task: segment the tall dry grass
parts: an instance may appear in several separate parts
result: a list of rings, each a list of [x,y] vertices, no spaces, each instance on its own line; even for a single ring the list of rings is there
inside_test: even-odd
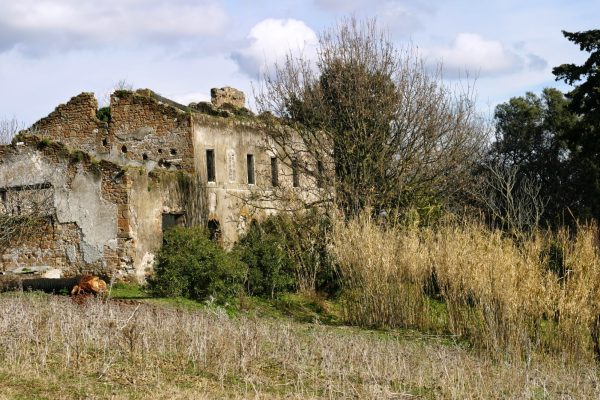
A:
[[[416,335],[375,332],[349,328],[298,324],[285,320],[263,319],[245,316],[233,318],[218,310],[192,312],[143,304],[100,303],[95,301],[79,306],[66,297],[19,295],[0,295],[0,398],[89,399],[109,398],[113,399],[266,398],[366,398],[379,399],[422,398],[426,399],[583,398],[598,398],[600,385],[598,368],[584,363],[565,365],[556,360],[547,360],[533,367],[521,362],[498,363],[477,356],[463,347]]]
[[[536,232],[530,235],[517,237],[507,235],[498,230],[491,230],[477,223],[447,223],[435,228],[421,228],[404,224],[381,224],[365,215],[348,222],[338,222],[334,228],[333,248],[345,286],[344,310],[347,321],[359,325],[393,327],[410,327],[437,332],[442,331],[467,338],[476,346],[497,357],[531,358],[533,353],[554,353],[570,359],[590,359],[595,356],[594,345],[597,341],[600,310],[600,255],[598,249],[596,226],[581,226],[573,237],[567,232]]]

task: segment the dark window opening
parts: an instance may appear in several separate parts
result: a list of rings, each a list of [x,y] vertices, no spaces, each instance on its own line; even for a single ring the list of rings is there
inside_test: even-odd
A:
[[[106,147],[108,145],[108,141],[105,137],[103,140],[102,138],[102,145]]]
[[[173,147],[170,151],[171,155],[175,155],[177,154],[177,150],[174,148]]]
[[[207,175],[207,178],[208,182],[215,182],[216,180],[215,159],[215,154],[213,149],[208,149],[210,150],[206,150]]]
[[[124,144],[121,149],[122,153],[127,153],[128,150],[126,146]]]
[[[322,188],[323,187],[324,175],[324,169],[323,162],[319,160],[318,162],[317,160],[317,186],[318,188]]]
[[[254,156],[252,154],[248,154],[247,157],[247,172],[248,184],[255,184],[254,160]]]
[[[279,184],[278,161],[276,157],[271,157],[271,183],[273,187],[277,187]]]
[[[295,158],[293,161],[292,159],[292,173],[293,187],[299,187],[300,185],[300,179],[298,167],[298,162]]]
[[[185,214],[181,213],[162,213],[162,230],[164,231],[176,227],[181,226],[185,226]]]
[[[162,149],[158,149],[158,153],[161,154],[162,154],[163,150]]]
[[[219,221],[214,219],[208,221],[208,225],[209,235],[210,239],[214,241],[220,241],[222,236],[222,234]]]
[[[142,156],[142,157],[145,162],[148,158],[148,156],[145,152]]]

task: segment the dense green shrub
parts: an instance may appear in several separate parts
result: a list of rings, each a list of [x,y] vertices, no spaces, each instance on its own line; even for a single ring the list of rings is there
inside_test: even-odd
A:
[[[331,225],[327,217],[317,212],[308,212],[294,215],[281,214],[270,217],[258,224],[254,223],[245,236],[241,238],[236,247],[236,252],[242,261],[248,265],[249,271],[248,289],[251,294],[266,296],[272,296],[280,292],[296,289],[303,291],[317,291],[332,295],[337,294],[340,288],[338,276],[333,265],[328,249]]]
[[[111,120],[111,116],[110,107],[103,107],[98,109],[96,115],[97,119],[98,119],[104,122],[109,123]]]
[[[246,279],[247,269],[237,258],[223,249],[216,243],[210,240],[207,230],[199,227],[191,228],[178,227],[165,231],[163,245],[157,256],[153,275],[149,280],[149,288],[151,293],[158,296],[174,297],[179,296],[203,301],[211,296],[221,301],[239,293]]]
[[[286,218],[285,231],[289,247],[288,252],[296,262],[300,284],[305,289],[323,293],[332,296],[338,295],[341,287],[340,278],[331,253],[332,225],[330,217],[316,210],[312,210],[292,218]]]
[[[248,274],[247,287],[249,294],[273,298],[279,293],[295,289],[295,270],[292,259],[287,254],[286,238],[281,235],[277,219],[270,218],[261,224],[253,223],[248,231],[238,242],[235,247],[235,252],[243,263],[248,266]]]

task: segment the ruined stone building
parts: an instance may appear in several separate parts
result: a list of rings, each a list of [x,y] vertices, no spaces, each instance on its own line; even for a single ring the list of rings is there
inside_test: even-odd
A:
[[[212,102],[183,106],[157,95],[149,90],[117,91],[111,95],[110,108],[99,110],[94,94],[82,92],[20,134],[10,145],[0,146],[0,213],[15,214],[37,202],[43,204],[39,226],[25,237],[16,237],[7,245],[0,248],[0,272],[17,268],[47,266],[61,269],[65,275],[86,271],[135,276],[141,279],[151,269],[155,253],[161,247],[163,230],[175,225],[207,224],[214,234],[226,243],[234,241],[252,219],[268,212],[247,206],[243,197],[255,188],[276,187],[284,179],[293,179],[292,186],[299,186],[297,173],[286,171],[265,144],[264,125],[244,107],[244,94],[231,88],[212,90]]]

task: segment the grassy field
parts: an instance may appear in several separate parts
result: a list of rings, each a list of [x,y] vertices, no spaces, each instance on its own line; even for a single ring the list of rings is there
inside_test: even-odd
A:
[[[375,399],[500,398],[544,399],[563,398],[598,398],[600,394],[600,372],[594,364],[566,362],[549,356],[521,361],[494,361],[473,351],[467,342],[443,335],[426,335],[410,330],[369,330],[340,325],[336,305],[310,296],[290,295],[274,302],[244,298],[240,304],[226,308],[184,300],[150,299],[136,286],[118,286],[111,292],[115,299],[105,303],[93,300],[79,306],[68,297],[17,293],[0,295],[0,399],[103,399],[276,398],[371,398]]]

